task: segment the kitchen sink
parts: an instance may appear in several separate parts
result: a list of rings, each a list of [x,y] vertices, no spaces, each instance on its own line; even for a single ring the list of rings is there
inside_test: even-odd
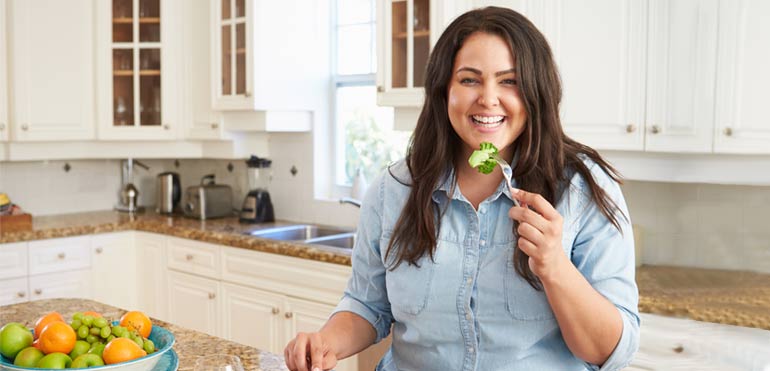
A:
[[[355,233],[349,229],[302,224],[303,225],[289,225],[257,230],[249,232],[248,234],[256,237],[286,241],[294,241],[313,244],[346,248],[352,248],[355,237]]]

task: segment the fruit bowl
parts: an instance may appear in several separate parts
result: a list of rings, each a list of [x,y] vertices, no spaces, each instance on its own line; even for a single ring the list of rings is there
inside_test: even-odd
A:
[[[156,347],[156,352],[139,358],[124,362],[103,366],[91,367],[81,370],[110,371],[152,371],[161,358],[172,349],[175,339],[171,332],[159,326],[155,325],[152,329],[149,339],[152,340]],[[18,371],[51,370],[53,369],[32,368],[16,366],[7,358],[0,356],[0,371]],[[112,323],[117,325],[117,322]]]

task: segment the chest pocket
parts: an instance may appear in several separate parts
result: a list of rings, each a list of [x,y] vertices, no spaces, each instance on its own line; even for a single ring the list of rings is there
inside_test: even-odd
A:
[[[414,316],[420,314],[427,306],[430,290],[435,273],[435,265],[427,255],[419,260],[419,268],[406,262],[401,263],[395,270],[386,270],[386,287],[393,314],[399,313]],[[387,246],[390,239],[384,238],[380,241],[381,246]],[[392,260],[396,257],[394,254],[387,259]]]
[[[504,282],[507,309],[509,313],[514,319],[528,321],[540,321],[553,319],[554,315],[544,291],[537,291],[525,280],[517,273],[513,263],[513,249],[511,248],[507,257],[506,270],[506,276]]]

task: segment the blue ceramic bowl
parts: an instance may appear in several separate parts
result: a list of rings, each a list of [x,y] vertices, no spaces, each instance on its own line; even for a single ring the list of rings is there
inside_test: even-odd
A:
[[[143,357],[128,361],[111,365],[92,367],[83,370],[108,371],[151,371],[160,360],[163,355],[171,350],[174,343],[175,339],[172,333],[162,327],[153,325],[149,338],[155,345],[156,351]],[[15,366],[12,361],[0,355],[0,371],[21,371],[44,370],[53,370],[51,369],[31,368]],[[117,320],[112,325],[118,325]]]

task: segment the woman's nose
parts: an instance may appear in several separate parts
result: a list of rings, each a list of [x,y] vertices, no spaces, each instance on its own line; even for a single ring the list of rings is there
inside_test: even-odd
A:
[[[493,107],[499,105],[498,91],[494,87],[490,86],[485,86],[482,90],[479,96],[478,103],[483,106],[488,107]]]

